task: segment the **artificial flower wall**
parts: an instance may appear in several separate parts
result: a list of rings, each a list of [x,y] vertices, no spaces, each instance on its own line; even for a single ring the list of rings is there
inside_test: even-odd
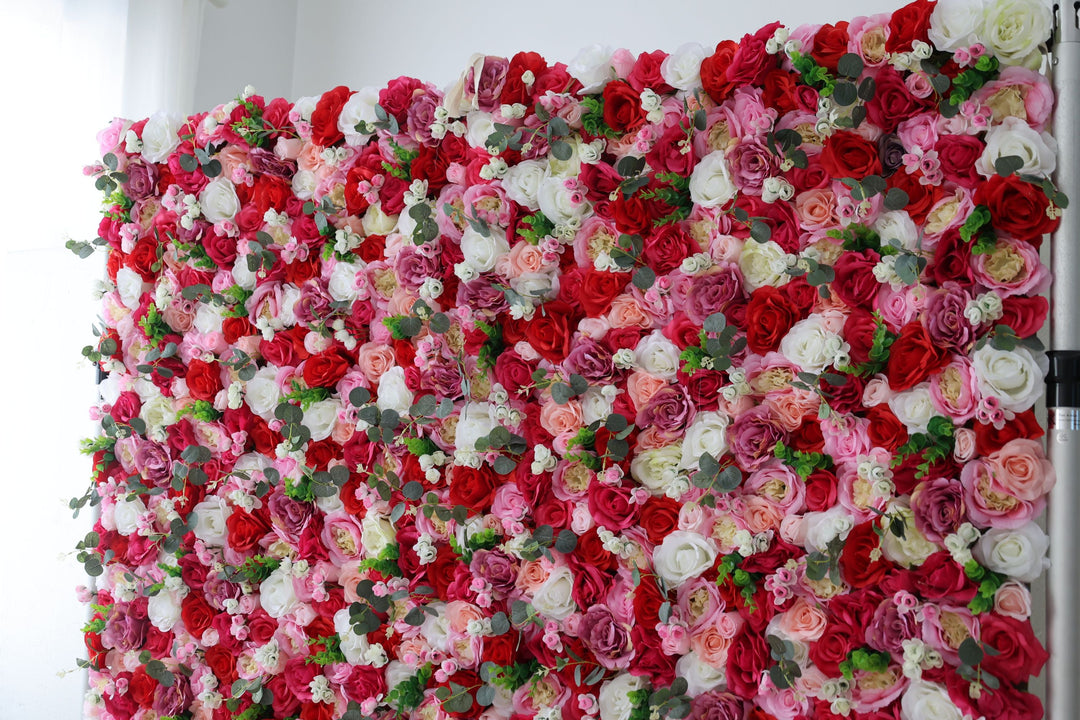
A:
[[[96,506],[101,517],[78,549],[91,576],[86,717],[113,720],[164,718],[533,718],[575,720],[864,718],[1041,718],[1041,703],[1025,689],[1048,656],[1031,630],[1029,584],[1043,572],[1048,539],[1035,523],[1054,481],[1032,408],[1042,389],[1044,361],[1035,334],[1046,318],[1049,274],[1037,251],[1067,202],[1051,183],[1056,143],[1047,133],[1054,97],[1039,68],[1051,13],[1034,0],[917,2],[892,14],[790,28],[775,22],[739,40],[641,54],[588,47],[567,66],[526,51],[508,58],[479,56],[448,90],[404,76],[380,88],[334,88],[317,97],[267,100],[251,91],[202,115],[113,121],[99,136],[102,160],[87,170],[106,198],[97,240],[69,247],[108,256],[97,342],[83,352],[107,373],[98,436],[87,440],[94,481],[72,507]]]

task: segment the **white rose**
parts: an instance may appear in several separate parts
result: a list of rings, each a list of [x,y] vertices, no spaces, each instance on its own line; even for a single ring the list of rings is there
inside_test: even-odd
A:
[[[726,430],[729,423],[727,416],[718,412],[710,411],[697,414],[694,421],[685,433],[682,446],[681,464],[684,469],[696,468],[701,455],[706,452],[716,457],[721,456],[727,449]]]
[[[651,334],[641,339],[634,350],[638,366],[647,372],[665,380],[671,380],[676,376],[680,365],[679,355],[681,350],[657,330]]]
[[[361,269],[357,264],[339,262],[335,264],[328,282],[328,292],[335,301],[342,302],[351,302],[356,299],[358,295],[355,280]]]
[[[158,112],[151,116],[146,123],[142,132],[142,157],[147,161],[153,163],[164,163],[172,152],[176,149],[180,142],[178,133],[183,124],[182,120],[175,116],[161,112]]]
[[[874,227],[885,244],[894,239],[899,241],[904,248],[912,251],[916,249],[919,239],[919,231],[914,222],[906,211],[897,210],[882,213],[874,223]]]
[[[334,627],[340,639],[340,648],[348,662],[355,665],[364,664],[363,659],[370,645],[365,636],[352,631],[349,608],[345,607],[337,611],[334,616]]]
[[[380,378],[376,404],[380,410],[393,409],[403,416],[407,414],[413,402],[414,396],[412,392],[407,386],[404,375],[404,369],[400,366],[394,366],[385,372]]]
[[[567,567],[556,567],[551,572],[548,577],[537,589],[534,594],[532,604],[535,609],[547,617],[556,620],[562,620],[578,609],[572,597],[574,581],[572,572]]]
[[[705,156],[695,167],[692,173],[689,186],[690,196],[694,203],[703,207],[720,207],[736,196],[737,188],[732,179],[724,151],[718,150]]]
[[[700,68],[702,62],[709,53],[699,43],[686,43],[681,46],[661,63],[661,74],[665,82],[678,90],[691,91],[701,87]]]
[[[204,187],[199,196],[199,201],[203,215],[207,220],[214,223],[227,220],[232,220],[240,209],[240,203],[232,182],[218,176]]]
[[[564,184],[564,178],[557,176],[549,176],[544,179],[539,188],[537,195],[537,202],[542,212],[556,225],[565,225],[579,220],[590,207],[586,201],[576,205],[572,200],[571,192]]]
[[[260,585],[260,604],[267,614],[276,619],[280,618],[292,611],[299,603],[295,590],[290,564],[284,562],[268,576]]]
[[[199,303],[193,323],[193,326],[199,333],[208,334],[221,331],[223,318],[222,313],[222,307],[211,303]]]
[[[129,309],[134,310],[139,307],[144,285],[142,278],[139,274],[127,267],[122,267],[118,270],[116,278],[117,290],[122,303]]]
[[[645,685],[643,678],[625,672],[601,684],[598,698],[601,720],[628,720],[635,706],[628,695],[632,692],[643,689]]]
[[[695,651],[691,650],[688,654],[681,656],[677,662],[675,676],[684,678],[687,682],[687,694],[692,697],[708,692],[720,686],[727,679],[724,670],[718,669],[704,662]]]
[[[1050,38],[1054,18],[1049,5],[1040,0],[991,0],[987,9],[980,39],[993,53],[1003,65],[1020,65],[1037,70],[1041,62],[1039,45]]]
[[[1021,582],[1034,582],[1050,564],[1046,556],[1049,544],[1049,537],[1032,521],[1017,529],[994,528],[988,531],[981,537],[973,549],[973,554],[983,565],[991,570],[1007,575]]]
[[[341,405],[337,400],[329,399],[313,403],[303,413],[303,425],[309,429],[312,441],[320,441],[330,436],[336,422]]]
[[[118,497],[113,508],[113,521],[116,531],[123,536],[129,536],[137,532],[137,520],[147,513],[147,508],[141,499],[137,497],[130,499]]]
[[[782,339],[779,349],[784,356],[807,372],[820,374],[835,359],[838,336],[826,329],[823,319],[820,315],[812,314],[807,318],[796,323]]]
[[[539,210],[538,196],[541,185],[547,174],[547,163],[536,160],[525,160],[510,168],[502,178],[501,183],[507,197],[532,211]]]
[[[450,649],[450,633],[451,629],[448,616],[445,611],[446,605],[441,602],[436,602],[429,605],[435,614],[425,614],[425,620],[420,629],[420,634],[431,647],[437,652],[447,654]]]
[[[898,393],[891,397],[888,402],[889,407],[900,421],[904,424],[909,433],[923,433],[927,431],[929,421],[936,413],[929,390],[929,383],[924,382],[906,391]]]
[[[718,548],[712,540],[697,533],[684,531],[674,531],[667,536],[661,545],[654,550],[653,561],[656,571],[669,587],[673,587],[700,575],[712,566],[718,553]]]
[[[193,510],[196,515],[196,522],[192,530],[195,536],[209,546],[224,546],[228,532],[226,521],[232,511],[223,498],[212,496],[194,506]]]
[[[830,542],[837,537],[846,537],[855,524],[853,519],[842,506],[836,505],[826,511],[820,512],[808,512],[803,515],[803,530],[805,534],[805,547],[812,551],[824,552]]]
[[[470,226],[465,228],[460,242],[460,246],[464,262],[479,273],[491,271],[495,266],[498,259],[508,254],[510,249],[504,233],[496,228],[492,228],[488,236],[483,235]]]
[[[786,283],[787,255],[783,248],[771,240],[761,244],[753,240],[749,240],[744,243],[738,259],[738,264],[743,276],[744,286],[747,291],[752,291],[765,286],[779,286]]]
[[[593,386],[588,389],[584,395],[580,397],[580,403],[582,412],[582,416],[585,424],[590,424],[599,420],[604,420],[611,414],[613,407],[613,398],[608,397],[597,387]]]
[[[983,0],[938,0],[931,15],[928,37],[939,50],[951,52],[961,48],[969,47],[978,41],[981,33],[984,10]]]
[[[477,403],[468,405],[459,419],[457,426],[455,443],[458,450],[475,452],[476,440],[489,434],[496,424],[493,414],[493,407],[488,403]]]
[[[233,280],[240,287],[247,290],[254,290],[257,280],[257,275],[249,269],[247,262],[247,256],[241,256],[236,257],[232,270]]]
[[[467,132],[465,138],[470,146],[487,152],[486,143],[487,138],[496,131],[495,125],[493,117],[491,113],[475,110],[467,114],[466,122]]]
[[[1029,126],[1025,120],[1011,116],[1006,118],[999,124],[992,127],[985,137],[986,146],[983,153],[976,162],[977,171],[988,178],[996,174],[995,161],[1002,157],[1011,156],[1019,157],[1025,164],[1015,172],[1044,176],[1048,176],[1055,170],[1057,145],[1053,137],[1046,133],[1040,133]]]
[[[612,52],[610,47],[595,44],[581,49],[569,64],[566,70],[570,75],[582,83],[583,87],[579,94],[588,94],[598,89],[610,80],[615,79],[614,67],[611,62]]]
[[[379,90],[372,87],[365,87],[355,93],[350,97],[342,108],[338,121],[338,129],[344,134],[346,144],[353,146],[360,146],[366,144],[373,135],[360,133],[355,127],[362,121],[373,125],[378,119],[374,109],[378,101]]]
[[[964,715],[951,700],[946,690],[937,684],[914,679],[905,691],[901,701],[901,717],[905,720],[962,720]]]
[[[1016,412],[1021,412],[1031,407],[1042,393],[1044,373],[1039,363],[1027,348],[1019,346],[1010,351],[998,350],[988,343],[973,353],[972,361],[980,392],[985,396],[996,397],[1003,408]]]
[[[679,445],[670,445],[659,448],[649,449],[637,452],[631,462],[631,474],[633,478],[656,495],[666,494],[667,490],[676,480],[684,452]]]
[[[365,551],[365,556],[369,558],[377,558],[385,548],[396,543],[396,536],[394,528],[388,519],[376,512],[368,512],[361,522],[361,541]]]
[[[253,413],[268,421],[274,418],[274,412],[281,399],[281,391],[276,381],[277,368],[271,367],[266,367],[258,370],[253,378],[245,383],[245,401]]]
[[[311,200],[317,185],[317,178],[311,171],[305,170],[298,170],[293,177],[291,187],[293,194],[302,200]]]
[[[280,305],[275,321],[279,323],[278,327],[292,327],[298,323],[295,313],[295,307],[301,296],[301,291],[299,287],[288,282],[282,287]]]
[[[181,615],[181,604],[176,592],[164,589],[149,597],[147,609],[148,618],[153,626],[163,632],[169,632],[180,619]]]
[[[317,106],[321,96],[304,96],[295,101],[292,112],[296,114],[302,121],[310,121],[311,116]]]
[[[176,414],[170,401],[161,395],[157,395],[144,401],[140,411],[139,415],[151,430],[163,428],[174,423],[176,419]]]

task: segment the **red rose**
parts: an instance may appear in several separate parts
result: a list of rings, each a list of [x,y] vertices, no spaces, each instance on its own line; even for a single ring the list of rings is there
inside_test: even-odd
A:
[[[194,399],[212,402],[214,398],[222,388],[222,383],[220,377],[220,366],[216,363],[208,363],[196,358],[189,363],[185,379],[187,383],[189,395]]]
[[[879,156],[877,144],[871,142],[854,132],[848,131],[838,131],[826,139],[820,158],[822,168],[834,178],[852,178],[861,180],[870,175],[880,175],[882,171],[882,164]]]
[[[251,201],[263,216],[268,209],[272,208],[279,212],[283,211],[288,200],[293,195],[290,185],[281,178],[267,175],[262,175],[252,191]]]
[[[728,690],[741,698],[749,700],[757,695],[761,675],[772,663],[770,651],[762,634],[753,632],[747,627],[736,637],[729,648],[726,668]],[[833,676],[840,676],[837,671]],[[811,647],[819,644],[814,642]]]
[[[312,141],[318,145],[328,147],[342,140],[345,136],[338,128],[338,120],[343,107],[353,93],[346,86],[338,86],[322,95],[311,114]]]
[[[1012,420],[1006,423],[999,429],[990,424],[978,422],[974,426],[976,442],[976,451],[978,455],[989,455],[998,450],[1011,440],[1018,438],[1037,439],[1043,436],[1045,433],[1032,408],[1018,414]]]
[[[847,659],[848,653],[864,644],[862,627],[857,628],[845,622],[830,621],[826,627],[821,638],[810,644],[809,653],[810,658],[817,667],[828,676],[835,677],[840,676],[839,664]]]
[[[933,372],[947,364],[950,355],[946,350],[935,345],[920,322],[912,321],[902,328],[898,337],[890,347],[886,373],[890,388],[895,392],[906,390],[923,381]]]
[[[215,231],[203,235],[202,243],[208,257],[218,266],[224,268],[231,268],[237,256],[237,239],[219,235]]]
[[[969,135],[957,135],[947,134],[940,137],[934,148],[937,152],[940,163],[940,167],[945,179],[969,189],[974,189],[982,180],[976,169],[975,161],[981,156],[984,149],[984,143],[976,137]]]
[[[872,522],[864,522],[854,527],[850,532],[845,542],[839,562],[842,575],[849,585],[858,588],[868,587],[879,583],[894,566],[889,560],[882,556],[875,560],[870,559],[875,552],[880,553],[880,537],[875,530]]]
[[[868,430],[868,436],[873,444],[893,452],[907,441],[909,436],[905,427],[887,405],[883,403],[870,408],[865,414],[870,423]]]
[[[326,350],[310,357],[304,364],[303,377],[306,384],[310,387],[316,387],[333,388],[346,373],[351,365],[351,359],[339,349],[334,348]]]
[[[685,130],[677,124],[673,124],[666,129],[646,156],[650,167],[660,171],[670,172],[686,176],[690,176],[697,161],[693,152],[683,152],[684,147],[681,143],[685,140]]]
[[[703,88],[710,97],[718,104],[723,102],[735,87],[734,83],[728,80],[727,71],[739,46],[735,41],[726,40],[717,44],[713,55],[707,57],[701,62],[700,73]]]
[[[158,681],[148,675],[145,666],[140,666],[133,672],[128,685],[128,692],[140,707],[149,707],[153,701],[154,694],[159,685]]]
[[[750,298],[746,311],[747,345],[753,352],[761,355],[777,350],[781,341],[794,324],[799,320],[798,312],[794,305],[782,291],[769,285],[754,291]]]
[[[495,379],[509,392],[514,393],[520,388],[532,384],[532,374],[536,366],[526,361],[513,350],[506,350],[498,355],[494,369]]]
[[[649,497],[642,507],[638,525],[645,531],[649,541],[655,545],[661,544],[666,536],[677,528],[680,506],[678,502],[666,496]]]
[[[469,509],[470,514],[481,514],[490,508],[493,496],[498,486],[502,483],[498,476],[490,466],[485,464],[477,469],[466,466],[455,466],[451,472],[449,483],[449,496],[451,504],[464,506]]]
[[[695,241],[680,227],[673,224],[669,224],[646,236],[643,249],[643,258],[648,266],[655,270],[658,275],[666,274],[679,267],[684,259],[700,250]]]
[[[826,510],[836,504],[838,480],[831,471],[820,469],[814,471],[806,480],[805,500],[808,511],[819,512]]]
[[[1007,325],[1012,328],[1018,337],[1024,338],[1034,335],[1042,328],[1045,323],[1049,308],[1048,300],[1042,296],[1025,297],[1021,296],[1012,296],[1003,299],[1003,315],[996,323]]]
[[[835,279],[830,286],[835,294],[849,307],[873,308],[880,285],[873,274],[873,270],[880,258],[877,252],[869,249],[861,252],[845,252],[834,264]]]
[[[955,563],[948,552],[942,551],[933,554],[911,573],[915,591],[920,595],[930,601],[937,601],[948,599],[951,604],[964,605],[974,597],[978,587],[967,577],[962,568]]]
[[[660,216],[655,215],[655,205],[651,202],[643,199],[638,195],[634,195],[627,198],[620,193],[617,199],[611,205],[613,218],[618,232],[633,235],[646,235],[651,228],[653,220]]]
[[[385,88],[381,89],[379,93],[379,104],[391,115],[395,117],[400,124],[404,124],[407,112],[417,91],[424,92],[424,83],[420,80],[415,78],[402,76],[390,81]]]
[[[998,654],[984,656],[983,663],[984,668],[1000,679],[1013,683],[1026,682],[1031,676],[1039,674],[1050,656],[1034,633],[1030,622],[1022,621],[993,613],[988,613],[982,616],[980,641],[996,650]]]
[[[605,123],[619,134],[623,134],[635,130],[643,124],[645,120],[646,113],[641,104],[640,92],[636,91],[625,81],[617,80],[606,84],[603,91],[604,108],[603,113]]]
[[[181,617],[188,632],[196,638],[201,637],[206,630],[210,628],[216,614],[214,610],[207,602],[201,593],[193,592],[186,595],[182,601]]]
[[[566,358],[570,348],[570,341],[576,321],[571,325],[572,309],[567,303],[558,300],[544,303],[525,327],[525,336],[529,343],[542,357],[554,363],[560,363]]]
[[[640,53],[633,67],[627,77],[627,81],[634,90],[639,93],[646,89],[651,89],[661,95],[673,92],[674,88],[666,83],[661,74],[661,65],[669,55],[659,49],[650,53]]]
[[[1041,720],[1044,716],[1044,708],[1041,700],[1038,696],[1018,689],[1008,684],[995,688],[983,688],[976,700],[970,700],[968,693],[969,683],[961,679],[955,691],[950,687],[952,698],[962,707],[962,700],[966,698],[974,705],[971,715],[1000,720]],[[959,674],[953,673],[949,676],[959,678]]]
[[[941,285],[950,280],[955,281],[965,288],[969,288],[974,283],[971,266],[970,244],[963,241],[957,229],[944,232],[934,251],[934,259],[927,269],[927,274],[936,285]]]
[[[763,95],[762,99],[766,106],[776,109],[780,114],[784,115],[799,108],[796,100],[798,93],[798,75],[784,70],[776,69],[770,71],[763,80]]]
[[[874,96],[867,104],[867,115],[870,121],[887,132],[893,132],[901,122],[933,107],[933,95],[929,95],[929,100],[915,97],[904,82],[903,76],[890,65],[886,65],[879,70],[875,79],[876,87]]]
[[[226,521],[228,532],[228,543],[231,548],[241,553],[246,553],[255,548],[258,542],[269,530],[269,525],[255,514],[236,508],[229,516]]]
[[[780,26],[780,22],[773,22],[761,28],[753,34],[744,35],[737,47],[726,71],[726,78],[735,85],[760,85],[769,71],[778,65],[778,55],[771,55],[766,52],[766,44]]]
[[[617,558],[604,547],[594,527],[579,537],[573,554],[581,563],[607,572],[612,570],[618,566]]]
[[[835,24],[825,24],[816,33],[811,51],[811,58],[834,74],[837,72],[837,65],[840,58],[848,52],[849,43],[848,22],[842,21]]]
[[[639,625],[646,625],[651,628],[659,621],[658,612],[660,607],[667,599],[655,581],[652,577],[644,577],[634,592],[635,619]]]
[[[516,643],[515,633],[506,633],[499,636],[487,636],[483,638],[482,662],[492,662],[503,667],[513,663]]]
[[[631,277],[630,273],[615,273],[596,270],[590,266],[582,275],[578,298],[588,317],[599,317],[607,313],[611,306],[612,301],[624,290]]]
[[[917,0],[892,13],[889,24],[889,36],[886,42],[886,52],[893,53],[910,50],[914,41],[929,42],[927,31],[930,26],[930,18],[936,4],[929,0]]]
[[[157,273],[151,268],[160,261],[157,254],[158,248],[158,242],[151,238],[142,238],[135,243],[131,252],[127,256],[124,263],[131,270],[139,274],[144,281],[153,282]]]
[[[501,93],[500,100],[502,104],[522,104],[528,106],[533,106],[533,87],[527,86],[521,79],[526,71],[531,72],[534,78],[539,78],[547,68],[547,63],[542,56],[534,52],[519,52],[510,59],[505,81]]]
[[[824,445],[824,439],[819,420],[805,416],[800,426],[790,433],[788,442],[793,449],[803,452],[822,452]]]
[[[857,307],[847,316],[843,329],[843,337],[849,343],[851,362],[857,365],[869,362],[869,354],[873,344],[873,336],[877,326],[877,322],[870,311]]]
[[[682,382],[686,389],[686,394],[699,411],[715,410],[719,406],[720,388],[725,384],[723,373],[707,370],[699,370]]]
[[[972,201],[977,205],[984,205],[989,209],[994,227],[1015,238],[1030,241],[1036,248],[1041,245],[1042,235],[1053,232],[1058,226],[1059,220],[1048,217],[1046,212],[1051,203],[1039,186],[1022,180],[1016,175],[1005,177],[996,174],[987,181],[979,185]]]
[[[588,503],[590,512],[597,523],[613,531],[617,531],[625,529],[636,523],[641,508],[632,501],[630,488],[622,486],[613,486],[598,482],[594,482],[589,486],[588,497]]]

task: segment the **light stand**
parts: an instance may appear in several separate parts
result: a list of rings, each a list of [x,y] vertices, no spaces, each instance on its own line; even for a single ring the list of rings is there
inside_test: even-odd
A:
[[[1047,716],[1051,720],[1075,720],[1080,717],[1080,505],[1080,325],[1080,214],[1073,208],[1066,211],[1051,242],[1051,267],[1054,277],[1051,292],[1050,372],[1047,378],[1048,454],[1056,472],[1057,483],[1050,496],[1048,519],[1051,561],[1048,580],[1047,621],[1048,645],[1051,653],[1048,667]],[[1057,103],[1054,118],[1054,133],[1059,149],[1056,176],[1057,185],[1074,204],[1080,202],[1080,28],[1078,24],[1078,3],[1055,4],[1055,34],[1052,52],[1052,74]]]

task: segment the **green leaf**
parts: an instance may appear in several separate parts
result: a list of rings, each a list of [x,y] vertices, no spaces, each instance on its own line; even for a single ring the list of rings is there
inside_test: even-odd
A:
[[[1014,155],[999,157],[994,163],[995,170],[999,176],[1006,177],[1013,174],[1019,170],[1024,166],[1024,161],[1021,157]]]
[[[633,277],[632,281],[634,286],[643,291],[649,290],[655,282],[656,278],[655,272],[648,266],[639,268]]]
[[[491,624],[493,635],[502,635],[508,632],[511,628],[510,622],[507,616],[504,612],[498,612],[491,617]]]
[[[555,549],[564,554],[570,553],[576,548],[577,542],[577,536],[571,529],[564,529],[558,534],[554,545]]]
[[[909,197],[906,192],[898,188],[892,188],[887,191],[884,201],[885,208],[888,210],[900,210],[907,206],[909,201]]]
[[[636,157],[628,155],[620,159],[616,165],[616,169],[620,176],[624,178],[634,177],[640,174],[645,167],[646,161],[644,157]]]
[[[557,404],[564,405],[573,397],[573,392],[570,386],[564,383],[558,382],[560,383],[553,383],[550,388],[552,398]]]
[[[982,661],[984,657],[984,652],[978,641],[971,637],[968,637],[959,645],[958,652],[961,662],[968,666],[973,667],[978,666]]]
[[[833,94],[833,98],[838,105],[845,107],[855,104],[858,98],[857,88],[853,83],[847,82],[840,82],[836,84]]]
[[[722,313],[718,312],[712,314],[706,318],[703,324],[703,330],[707,333],[722,333],[726,326],[726,316]]]
[[[738,467],[730,465],[721,471],[713,483],[713,487],[720,492],[726,493],[731,492],[740,486],[742,479],[742,474]]]
[[[429,322],[429,326],[432,332],[440,334],[446,333],[450,329],[451,325],[449,317],[442,312],[433,314]]]
[[[498,455],[492,465],[496,473],[503,476],[513,473],[517,466],[517,463],[512,459],[503,455]]]
[[[751,225],[751,238],[760,243],[764,243],[770,240],[772,231],[770,226],[764,222],[755,219]]]
[[[568,143],[561,140],[553,140],[550,144],[551,154],[557,159],[561,161],[569,161],[573,155],[573,147]]]
[[[837,70],[840,75],[850,78],[857,78],[862,72],[864,68],[864,64],[860,56],[854,53],[847,53],[839,58],[837,65]]]
[[[180,154],[179,163],[183,170],[190,173],[195,171],[199,167],[199,163],[196,157],[192,154]]]

